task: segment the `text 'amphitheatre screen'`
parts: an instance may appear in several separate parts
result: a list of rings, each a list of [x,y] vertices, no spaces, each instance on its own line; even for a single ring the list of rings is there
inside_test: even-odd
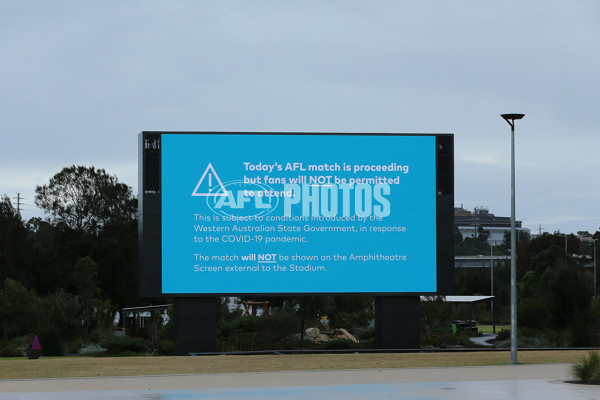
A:
[[[386,135],[173,133],[161,135],[160,152],[161,196],[162,294],[233,294],[256,293],[264,294],[357,293],[436,293],[436,135]]]

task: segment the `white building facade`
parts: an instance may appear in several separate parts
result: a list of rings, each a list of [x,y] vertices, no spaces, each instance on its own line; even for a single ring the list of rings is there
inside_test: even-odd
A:
[[[463,239],[470,237],[476,237],[481,229],[489,232],[488,243],[496,245],[503,241],[506,232],[510,232],[511,228],[510,217],[499,217],[491,214],[487,208],[481,207],[476,207],[473,212],[466,210],[461,206],[454,209],[454,221]],[[522,227],[522,221],[515,221],[515,227],[517,232],[517,236],[522,232],[529,234],[529,229]]]

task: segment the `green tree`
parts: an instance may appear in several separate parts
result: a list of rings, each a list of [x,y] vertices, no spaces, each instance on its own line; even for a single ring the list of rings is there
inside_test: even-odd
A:
[[[592,279],[591,275],[579,266],[573,263],[563,262],[559,262],[553,266],[551,270],[546,272],[543,277],[545,289],[545,299],[550,315],[551,326],[558,329],[570,326],[576,321],[579,316],[587,314],[590,309],[593,292]]]
[[[468,255],[489,254],[490,250],[490,246],[488,241],[489,235],[489,231],[485,230],[481,227],[478,228],[477,234],[473,237],[467,237],[462,240],[462,235],[458,229],[458,227],[455,227],[454,241],[455,247],[455,255]]]
[[[51,221],[55,224],[63,223],[74,229],[90,232],[97,232],[100,228],[114,220],[122,219],[129,220],[134,219],[137,211],[137,205],[130,187],[117,181],[116,176],[107,174],[105,170],[93,167],[77,166],[65,167],[51,178],[48,184],[36,187],[35,204],[49,214]]]
[[[519,281],[518,286],[519,311],[518,316],[520,324],[526,327],[542,330],[551,329],[558,341],[557,345],[590,345],[594,341],[591,306],[593,290],[592,275],[585,270],[577,259],[565,254],[564,242],[566,236],[543,234],[533,239],[524,246],[520,246],[517,261]],[[569,236],[566,240],[576,249],[579,243]]]
[[[114,321],[116,310],[110,299],[104,300],[100,299],[96,299],[93,301],[94,305],[94,310],[95,322],[98,329],[98,333],[100,341],[104,340],[112,335],[112,331],[114,327]]]
[[[74,273],[74,280],[76,287],[80,305],[81,319],[83,324],[84,334],[84,342],[87,342],[88,335],[91,328],[95,312],[94,301],[100,293],[97,281],[97,265],[91,257],[86,257],[79,260],[75,266]]]
[[[329,318],[333,327],[345,328],[354,334],[357,327],[365,327],[375,317],[374,298],[369,296],[335,296],[331,307],[327,310]]]
[[[315,326],[318,320],[319,316],[328,314],[326,310],[330,309],[331,298],[323,296],[303,296],[299,297],[288,297],[284,306],[284,311],[289,310],[294,310],[299,318],[299,325],[301,340],[304,340],[304,332],[307,327]]]
[[[421,301],[420,309],[421,315],[421,333],[431,340],[436,334],[445,334],[450,330],[451,324],[451,318],[452,312],[450,303],[446,302],[444,296],[429,296],[427,301]]]
[[[81,328],[80,309],[78,299],[75,295],[69,293],[62,289],[60,289],[55,292],[48,295],[42,301],[42,305],[44,312],[44,325],[60,327],[60,333],[63,339],[67,340],[71,340],[81,334]]]
[[[79,232],[63,224],[56,226],[38,218],[28,221],[28,227],[33,243],[29,256],[33,260],[30,268],[31,282],[31,288],[35,289],[43,297],[62,289],[74,294],[76,289],[73,278],[74,267],[78,260],[90,254],[92,247],[99,244],[89,235],[83,235]]]
[[[593,343],[592,341],[591,345],[596,346],[600,345],[600,296],[596,296],[598,297],[593,298],[590,309],[590,321],[592,325]]]
[[[9,197],[5,195],[0,198],[0,282],[3,282],[6,278],[10,278],[29,286],[32,278],[31,269],[31,259],[30,255],[31,241],[28,235],[27,230],[19,214],[12,204]]]
[[[98,279],[104,297],[110,299],[116,307],[129,307],[139,305],[138,288],[138,255],[137,220],[125,221],[121,220],[112,222],[104,227],[93,244],[91,255],[98,265]]]
[[[36,281],[34,286],[42,293],[48,294],[60,287],[75,293],[74,266],[81,258],[90,257],[96,262],[99,284],[104,296],[109,299],[117,306],[132,306],[138,304],[137,287],[137,202],[130,187],[118,181],[116,177],[108,174],[102,169],[80,166],[70,166],[63,169],[51,178],[48,184],[36,188],[35,203],[49,215],[48,221],[34,220],[30,224],[36,250],[33,254]]]
[[[1,334],[3,337],[10,338],[33,332],[40,327],[43,316],[41,302],[36,293],[25,288],[21,283],[9,278],[4,281],[4,285],[0,292],[0,324]]]

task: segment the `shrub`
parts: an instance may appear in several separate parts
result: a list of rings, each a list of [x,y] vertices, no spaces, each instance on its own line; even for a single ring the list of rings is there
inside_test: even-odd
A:
[[[468,335],[464,334],[454,334],[450,333],[448,334],[440,334],[439,336],[431,337],[425,335],[421,335],[421,348],[437,348],[460,347],[470,348],[485,347],[470,340]]]
[[[578,362],[571,366],[571,373],[579,382],[589,384],[593,384],[600,385],[600,354],[596,351],[590,351],[588,357],[584,357]]]
[[[71,341],[68,345],[66,350],[68,354],[78,354],[83,345],[83,344],[82,340],[78,339],[77,340]]]
[[[290,313],[274,310],[269,314],[261,316],[261,333],[273,341],[280,341],[297,331],[298,325],[297,317],[294,313]]]
[[[509,329],[501,329],[496,338],[497,341],[501,341],[510,340],[511,336],[511,330]]]
[[[362,341],[367,341],[375,338],[375,327],[368,327],[370,328],[363,329],[358,331],[357,334],[358,339]]]
[[[256,342],[262,340],[262,336],[260,332],[262,329],[262,317],[252,316],[247,316],[237,320],[221,322],[218,324],[217,335],[218,339],[225,342]]]
[[[547,331],[542,331],[524,328],[518,332],[517,345],[520,348],[546,348],[553,347],[554,345],[551,339],[547,335]],[[511,348],[511,343],[510,330],[506,330],[507,335],[499,335],[494,345],[499,348]],[[501,333],[506,332],[503,329]],[[508,337],[505,339],[501,338]]]
[[[0,357],[21,357],[26,356],[26,352],[24,350],[23,343],[23,338],[13,338],[15,339],[0,342]]]
[[[570,346],[575,347],[582,347],[593,346],[595,341],[594,334],[593,323],[589,319],[585,317],[580,314],[575,317],[571,326],[569,330],[570,336]]]
[[[107,349],[97,344],[89,344],[83,347],[82,347],[78,350],[78,354],[88,356],[100,356],[104,355],[107,351]]]
[[[376,338],[374,337],[370,337],[372,338],[364,339],[365,340],[361,339],[360,342],[360,346],[363,348],[375,348],[377,344]]]
[[[441,335],[439,338],[439,347],[447,347],[460,346],[468,348],[481,347],[481,346],[470,340],[468,335],[455,335],[452,334],[448,335]]]
[[[24,357],[25,355],[23,351],[21,349],[9,346],[2,346],[4,347],[0,347],[0,357]]]
[[[101,346],[107,349],[107,355],[133,355],[143,353],[147,351],[146,345],[144,341],[138,338],[133,338],[125,336],[114,336],[108,338],[102,342],[101,341]]]
[[[322,344],[322,349],[331,350],[351,349],[355,349],[360,348],[358,344],[348,340],[342,339],[334,339],[336,340],[331,340],[326,342]]]
[[[549,316],[546,310],[547,308],[543,300],[539,298],[529,298],[522,301],[518,306],[518,323],[520,327],[527,327],[537,329],[541,329],[549,325]]]
[[[159,355],[173,355],[174,353],[174,342],[171,340],[161,340],[159,342],[156,350]]]

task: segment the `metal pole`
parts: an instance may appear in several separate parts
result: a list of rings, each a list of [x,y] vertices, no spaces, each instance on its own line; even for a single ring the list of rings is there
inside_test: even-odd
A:
[[[494,274],[493,253],[493,243],[494,242],[490,243],[491,251],[491,297],[492,295],[491,303],[491,307],[493,326],[493,334],[497,333],[496,332],[495,319],[494,300],[493,295],[494,297]]]
[[[517,364],[517,306],[516,291],[517,287],[516,282],[516,253],[515,202],[515,150],[514,127],[515,120],[523,118],[525,114],[502,114],[501,116],[508,122],[511,127],[511,364]]]
[[[597,293],[597,282],[596,277],[597,265],[597,261],[596,254],[597,256],[596,244],[596,240],[594,240],[594,298],[596,297]]]
[[[514,119],[511,125],[511,364],[517,364],[517,311],[516,288],[516,243],[515,212],[515,158]]]

